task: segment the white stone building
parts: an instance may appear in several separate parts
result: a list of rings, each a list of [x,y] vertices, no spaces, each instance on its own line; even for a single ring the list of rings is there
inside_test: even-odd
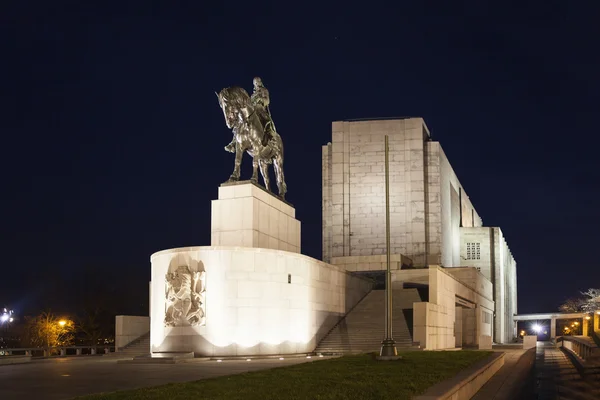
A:
[[[378,271],[385,267],[372,262],[373,256],[385,254],[385,218],[384,135],[389,137],[391,252],[399,270],[412,260],[412,266],[417,268],[432,265],[440,265],[447,268],[471,266],[479,268],[481,273],[493,283],[493,299],[496,305],[494,321],[494,342],[510,342],[513,338],[513,315],[517,313],[516,288],[516,265],[500,229],[483,227],[483,223],[451,166],[439,142],[433,141],[422,118],[338,121],[332,123],[332,142],[322,146],[323,184],[323,261],[342,266],[351,271]]]
[[[491,348],[493,335],[497,341],[508,341],[513,320],[506,317],[516,311],[515,264],[498,228],[485,228],[437,142],[432,141],[422,119],[334,122],[333,143],[323,148],[323,225],[324,261],[301,255],[301,222],[296,219],[294,207],[251,181],[223,184],[218,189],[218,198],[212,202],[210,246],[196,246],[162,250],[151,255],[150,317],[117,316],[116,329],[118,351],[131,352],[137,345],[158,358],[213,357],[256,357],[275,354],[368,352],[378,351],[384,338],[385,292],[371,278],[380,276],[386,267],[383,135],[390,136],[391,186],[393,335],[397,347],[430,350],[464,347]]]

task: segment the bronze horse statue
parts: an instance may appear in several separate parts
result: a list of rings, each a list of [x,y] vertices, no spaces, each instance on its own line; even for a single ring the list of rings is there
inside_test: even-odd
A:
[[[253,158],[253,172],[251,181],[257,183],[259,166],[266,190],[270,191],[269,178],[269,163],[274,165],[279,196],[283,199],[287,190],[284,175],[283,166],[284,156],[283,145],[280,135],[273,129],[268,132],[259,117],[248,93],[242,87],[230,87],[221,90],[217,95],[221,109],[222,109],[227,127],[233,131],[235,146],[235,160],[233,172],[227,182],[239,181],[242,158],[245,151]]]

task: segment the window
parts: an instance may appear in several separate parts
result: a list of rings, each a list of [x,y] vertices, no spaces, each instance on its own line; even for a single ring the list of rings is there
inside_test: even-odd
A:
[[[492,317],[491,313],[490,313],[483,311],[483,322],[486,324],[491,324],[492,320]]]
[[[480,243],[467,243],[467,254],[466,259],[469,260],[480,260]]]

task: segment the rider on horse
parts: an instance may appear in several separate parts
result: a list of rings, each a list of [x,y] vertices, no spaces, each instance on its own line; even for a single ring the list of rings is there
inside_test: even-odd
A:
[[[255,77],[253,80],[254,90],[251,96],[251,102],[254,109],[253,113],[256,113],[262,125],[264,134],[262,142],[262,146],[266,146],[272,136],[272,132],[276,132],[275,126],[271,116],[269,108],[270,100],[269,92],[265,86],[264,86],[260,77]],[[232,141],[224,149],[233,153],[235,152],[235,136]],[[249,126],[248,122],[245,123]]]

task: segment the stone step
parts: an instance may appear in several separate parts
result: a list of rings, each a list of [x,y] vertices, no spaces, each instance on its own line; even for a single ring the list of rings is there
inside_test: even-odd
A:
[[[385,309],[385,291],[378,290],[370,293],[323,338],[315,350],[316,353],[336,352],[341,353],[380,351],[381,341],[385,336],[384,318],[383,313]],[[394,302],[392,328],[397,347],[404,348],[412,347],[412,338],[407,321],[405,319],[404,309],[412,309],[412,303],[422,301],[416,289],[404,289],[393,292]]]

